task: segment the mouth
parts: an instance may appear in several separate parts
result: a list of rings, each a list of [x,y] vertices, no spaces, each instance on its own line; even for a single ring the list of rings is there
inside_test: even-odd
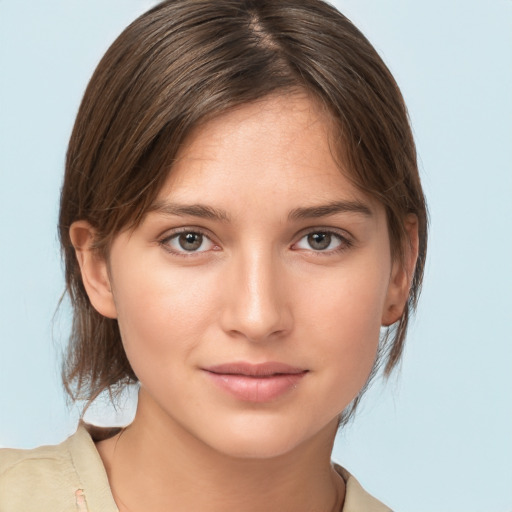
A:
[[[235,362],[203,368],[203,370],[218,388],[239,400],[249,402],[260,403],[273,401],[282,396],[290,393],[297,388],[298,384],[308,372],[308,370],[277,362],[271,362],[256,364],[241,362]]]

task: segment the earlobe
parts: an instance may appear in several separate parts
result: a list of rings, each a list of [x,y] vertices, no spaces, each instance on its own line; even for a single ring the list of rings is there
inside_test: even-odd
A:
[[[404,247],[403,261],[397,258],[394,260],[386,300],[381,323],[383,327],[391,325],[402,317],[408,298],[415,270],[419,247],[418,221],[417,216],[413,214],[408,214],[403,224],[408,235]]]
[[[76,257],[80,267],[83,283],[92,305],[102,315],[109,318],[117,318],[117,313],[114,301],[108,269],[107,262],[94,248],[93,244],[95,236],[95,231],[89,223],[85,221],[75,221],[70,228],[70,238],[75,250]]]

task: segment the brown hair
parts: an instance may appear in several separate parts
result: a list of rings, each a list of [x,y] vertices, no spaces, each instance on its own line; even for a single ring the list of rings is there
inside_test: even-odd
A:
[[[126,227],[135,227],[153,202],[167,176],[179,148],[193,128],[205,120],[240,105],[277,93],[300,89],[308,93],[327,109],[334,121],[334,139],[345,168],[356,185],[383,204],[386,210],[391,242],[395,257],[402,258],[406,235],[403,221],[408,212],[417,215],[419,226],[419,254],[408,302],[402,317],[382,338],[376,367],[384,362],[386,375],[395,367],[402,353],[410,313],[416,304],[424,271],[427,231],[427,213],[418,173],[415,147],[404,102],[392,75],[369,42],[349,20],[322,0],[165,0],[132,23],[111,46],[96,69],[83,98],[69,144],[61,201],[59,228],[65,263],[67,289],[74,309],[72,330],[63,372],[65,388],[72,398],[92,401],[103,391],[114,392],[137,379],[126,357],[116,320],[103,317],[90,306],[68,231],[73,221],[86,220],[97,230],[96,249],[106,255],[113,237]]]

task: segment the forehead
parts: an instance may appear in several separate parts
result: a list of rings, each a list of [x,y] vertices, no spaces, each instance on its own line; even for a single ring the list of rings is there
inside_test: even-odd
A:
[[[234,198],[244,198],[246,208],[253,206],[260,208],[272,202],[288,203],[299,202],[326,203],[341,199],[363,201],[374,204],[347,177],[347,171],[336,156],[338,152],[333,146],[333,122],[329,114],[318,103],[305,94],[274,95],[222,114],[196,128],[179,151],[170,173],[156,201],[171,197],[175,201],[188,203],[196,201],[213,203],[217,206],[232,202]]]

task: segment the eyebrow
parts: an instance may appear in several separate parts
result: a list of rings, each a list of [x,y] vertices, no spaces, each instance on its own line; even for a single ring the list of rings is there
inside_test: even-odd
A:
[[[147,213],[154,212],[170,216],[190,216],[226,222],[230,220],[230,218],[227,212],[223,210],[200,204],[182,205],[166,202],[156,201],[149,209]]]
[[[361,202],[357,201],[335,201],[328,204],[308,207],[302,207],[294,209],[289,213],[288,218],[291,220],[297,220],[323,217],[333,215],[340,213],[357,213],[369,217],[373,215],[372,211],[368,206]]]
[[[291,210],[288,216],[288,220],[297,220],[318,218],[343,213],[357,213],[369,217],[373,216],[370,208],[362,202],[356,201],[335,201],[323,205],[319,205],[308,207],[301,207]],[[153,212],[171,216],[190,216],[225,222],[230,222],[230,215],[224,210],[201,204],[183,205],[167,202],[157,201],[149,208],[148,213]]]

